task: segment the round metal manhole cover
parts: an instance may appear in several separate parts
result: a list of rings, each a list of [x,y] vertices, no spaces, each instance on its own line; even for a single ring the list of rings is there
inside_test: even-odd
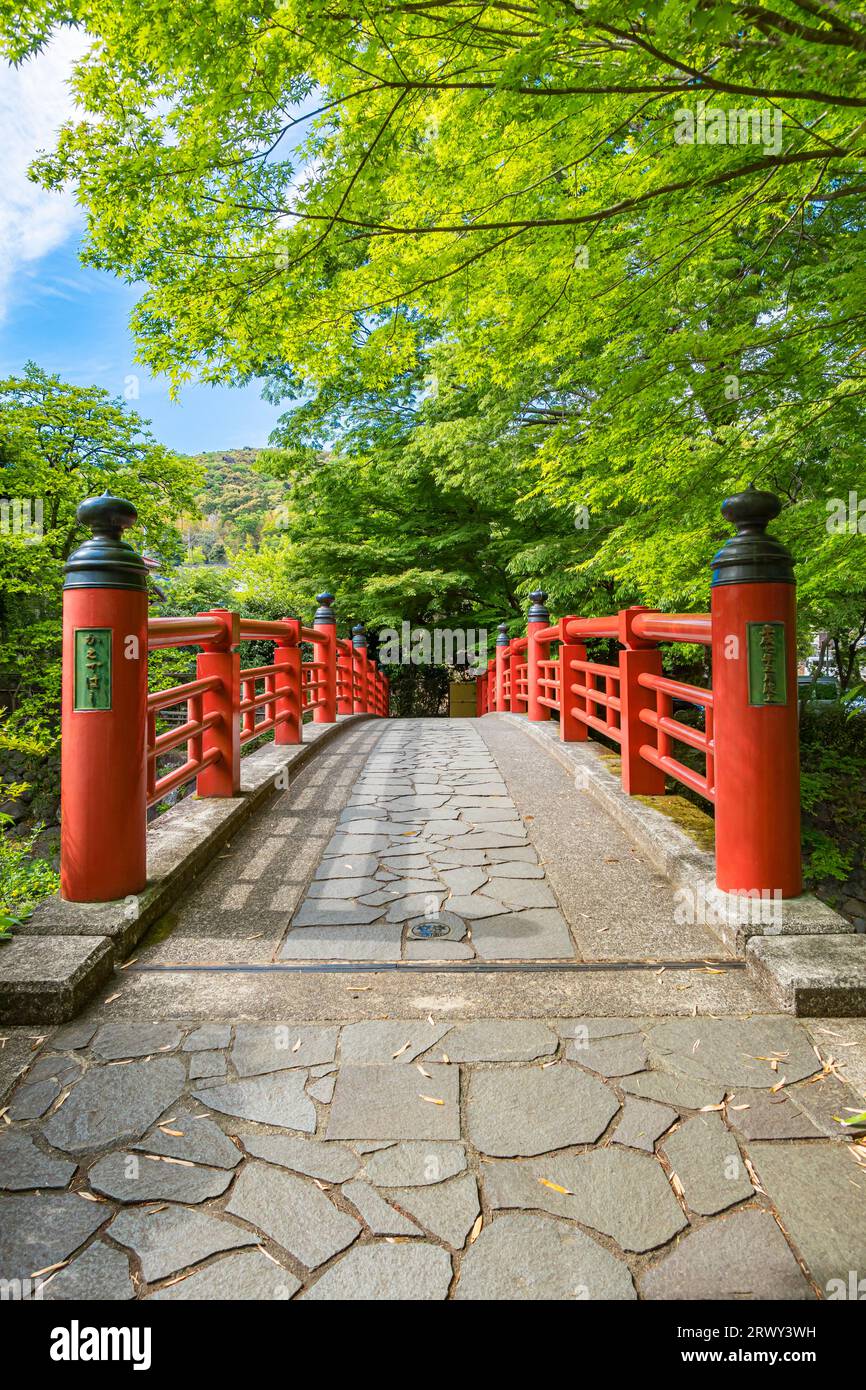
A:
[[[410,935],[416,939],[429,939],[445,937],[451,935],[451,928],[447,923],[433,921],[429,922],[425,921],[413,924],[410,928]]]

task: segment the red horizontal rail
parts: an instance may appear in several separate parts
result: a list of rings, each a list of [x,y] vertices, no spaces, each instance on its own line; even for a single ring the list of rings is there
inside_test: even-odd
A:
[[[709,614],[669,614],[649,611],[636,614],[632,620],[632,629],[638,637],[658,642],[680,642],[695,643],[710,646],[712,642],[711,625],[711,618]]]
[[[660,754],[650,745],[641,745],[640,756],[646,761],[673,778],[681,782],[712,803],[715,799],[715,792],[710,788],[706,777],[687,767],[672,756]]]
[[[603,617],[584,619],[572,619],[566,623],[566,637],[571,640],[595,637],[619,637],[619,622],[618,615],[612,615]]]
[[[239,621],[240,640],[272,640],[282,645],[295,645],[295,629],[293,624],[280,620],[264,620],[248,619],[242,617]]]
[[[155,617],[148,620],[148,650],[191,645],[203,645],[221,640],[225,634],[225,625],[218,619],[203,615],[189,617]]]
[[[147,697],[147,708],[149,712],[155,712],[172,706],[190,698],[221,687],[221,682],[218,677],[210,677],[196,680],[160,691],[149,693]]]
[[[711,690],[698,687],[682,682],[648,673],[644,673],[638,676],[638,683],[644,687],[658,691],[675,698],[706,707],[713,707],[713,694]]]

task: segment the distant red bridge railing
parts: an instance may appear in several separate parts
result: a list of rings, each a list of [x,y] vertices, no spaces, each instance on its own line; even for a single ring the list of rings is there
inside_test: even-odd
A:
[[[722,511],[740,530],[714,557],[711,613],[670,614],[635,606],[595,619],[566,616],[551,623],[543,590],[532,594],[525,635],[508,636],[508,624],[501,623],[494,656],[476,683],[476,713],[521,712],[535,723],[558,715],[561,740],[586,741],[592,730],[614,742],[621,756],[621,782],[627,794],[653,796],[664,793],[666,776],[678,781],[714,806],[717,886],[727,891],[769,892],[792,898],[802,892],[796,658],[795,580],[788,551],[764,529],[781,508],[777,498],[751,489],[726,501]],[[696,643],[711,650],[713,688],[703,688],[663,675],[661,644]],[[614,639],[620,647],[616,664],[587,659],[587,640]],[[674,701],[703,710],[703,728],[674,719]],[[693,748],[702,756],[702,770],[689,767],[676,755],[675,742]]]
[[[62,896],[75,901],[108,901],[141,891],[146,881],[146,809],[193,780],[198,797],[231,797],[240,794],[240,756],[243,745],[272,733],[276,745],[300,744],[305,713],[316,723],[332,724],[341,716],[357,714],[388,716],[390,682],[368,653],[363,624],[356,625],[351,639],[338,638],[331,593],[321,593],[311,628],[294,618],[263,622],[221,609],[186,617],[148,617],[145,565],[120,535],[137,518],[132,504],[106,496],[83,503],[78,514],[95,532],[68,562],[64,598],[62,745],[61,886]],[[161,691],[148,692],[147,653],[158,649],[198,647],[195,679]],[[245,640],[275,644],[271,663],[241,669],[237,645]],[[185,745],[185,762],[160,773],[159,760]],[[158,715],[183,710],[180,723],[157,733]]]

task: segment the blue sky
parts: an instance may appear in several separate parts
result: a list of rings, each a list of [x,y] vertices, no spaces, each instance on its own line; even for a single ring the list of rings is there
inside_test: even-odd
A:
[[[0,378],[19,373],[27,359],[77,385],[96,384],[129,401],[130,407],[152,422],[153,433],[162,442],[181,453],[263,446],[281,411],[261,400],[256,387],[235,390],[186,386],[177,402],[170,401],[167,380],[154,378],[135,361],[135,345],[127,323],[137,296],[135,288],[101,272],[82,267],[77,257],[84,221],[71,195],[47,193],[33,186],[26,177],[27,166],[38,150],[50,147],[54,131],[72,110],[65,79],[82,43],[73,35],[65,35],[19,70],[0,70],[0,148],[4,153],[4,173],[0,189]]]

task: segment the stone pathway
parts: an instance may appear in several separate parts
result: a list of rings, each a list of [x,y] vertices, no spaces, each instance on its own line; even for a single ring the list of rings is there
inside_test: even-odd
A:
[[[835,1117],[863,1103],[835,1072],[831,1038],[787,1018],[712,1019],[386,1020],[325,1024],[229,1024],[204,1021],[99,1023],[97,1011],[55,1032],[13,1094],[0,1132],[0,1277],[44,1280],[45,1299],[622,1299],[763,1298],[805,1300],[830,1294],[866,1257],[866,1168]]]
[[[623,956],[623,945],[608,937],[609,919],[595,921],[600,900],[599,881],[622,873],[618,867],[604,875],[601,851],[584,832],[574,837],[585,863],[600,866],[590,877],[598,881],[566,916],[491,749],[474,723],[427,720],[393,723],[368,756],[277,957],[282,960],[396,961],[401,960],[557,961]],[[676,958],[726,954],[717,940],[700,930],[675,926],[669,886],[646,885],[647,869],[637,860],[644,896],[639,957],[669,952]],[[622,836],[612,825],[595,832],[610,841]],[[607,860],[620,866],[626,852]]]
[[[745,972],[727,968],[715,938],[675,922],[671,890],[556,764],[494,722],[397,721],[352,729],[338,748],[327,749],[232,842],[78,1020],[60,1029],[9,1029],[0,1041],[0,1077],[24,1071],[0,1108],[0,1279],[40,1279],[45,1299],[724,1299],[837,1297],[866,1273],[866,1148],[839,1121],[865,1104],[866,1034],[862,1022],[781,1017]],[[670,968],[613,970],[609,965],[663,956]],[[556,966],[593,960],[591,971],[559,971]],[[713,955],[715,965],[678,968]]]

